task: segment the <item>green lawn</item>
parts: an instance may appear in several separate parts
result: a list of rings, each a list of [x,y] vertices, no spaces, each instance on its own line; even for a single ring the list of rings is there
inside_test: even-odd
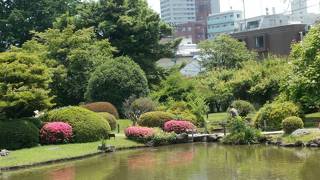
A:
[[[317,113],[307,114],[304,119],[305,128],[306,127],[317,127],[319,126],[320,118],[320,112]]]
[[[127,119],[121,119],[117,120],[117,122],[120,126],[120,133],[123,133],[126,128],[132,125],[132,121]]]
[[[28,149],[23,149],[11,152],[9,156],[5,157],[0,157],[0,167],[4,167],[22,165],[27,165],[35,163],[66,158],[75,157],[98,152],[97,149],[98,145],[102,142],[97,142],[78,144],[54,145],[45,146],[41,146]],[[117,134],[115,140],[111,139],[106,141],[106,144],[113,145],[117,148],[128,147],[132,147],[143,146],[143,144],[137,143],[133,141],[126,139],[123,134]]]
[[[275,140],[279,138],[280,138],[283,143],[294,143],[298,141],[302,141],[302,142],[306,143],[312,140],[320,138],[320,130],[318,129],[310,129],[311,133],[307,135],[299,136],[297,137],[289,135],[275,135],[271,137]]]
[[[223,113],[215,113],[209,114],[208,120],[206,121],[213,122],[219,122],[227,119],[228,114],[225,112],[221,112]]]

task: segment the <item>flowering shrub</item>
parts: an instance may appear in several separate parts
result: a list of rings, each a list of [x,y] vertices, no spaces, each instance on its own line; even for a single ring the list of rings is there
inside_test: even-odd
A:
[[[62,122],[53,122],[49,123],[46,123],[42,128],[40,131],[40,139],[42,144],[50,144],[67,143],[71,141],[73,133],[72,132],[72,128],[69,124]]]
[[[125,129],[125,135],[130,139],[136,140],[139,141],[143,141],[145,142],[149,139],[154,135],[154,129],[146,127],[133,126]]]
[[[164,125],[164,131],[169,132],[174,132],[178,134],[192,131],[196,131],[196,128],[191,122],[187,121],[180,121],[173,120],[166,122]]]

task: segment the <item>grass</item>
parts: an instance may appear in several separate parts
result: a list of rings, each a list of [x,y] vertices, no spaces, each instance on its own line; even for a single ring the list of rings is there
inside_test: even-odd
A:
[[[284,135],[276,135],[272,136],[272,139],[276,140],[280,138],[283,143],[294,143],[298,141],[303,141],[301,142],[306,143],[312,140],[320,138],[320,130],[316,129],[310,129],[311,133],[306,135],[300,136]]]
[[[127,119],[120,119],[116,121],[118,122],[116,123],[118,123],[120,128],[119,132],[122,133],[125,131],[123,130],[132,125],[132,121]]]
[[[225,112],[221,112],[223,113],[215,113],[209,114],[207,122],[208,120],[210,123],[215,122],[219,122],[227,119],[228,114]]]
[[[18,151],[12,151],[9,156],[5,157],[0,157],[0,167],[17,166],[24,165],[28,165],[36,163],[59,159],[75,157],[94,153],[98,152],[97,147],[101,142],[99,141],[97,142],[86,143],[78,144],[53,145],[34,147],[35,148],[16,150]],[[111,139],[106,141],[107,144],[115,146],[117,148],[132,147],[136,147],[144,145],[127,139],[123,134],[118,134],[115,140]]]
[[[317,113],[307,114],[304,119],[304,123],[305,127],[318,127],[320,120],[320,112]]]

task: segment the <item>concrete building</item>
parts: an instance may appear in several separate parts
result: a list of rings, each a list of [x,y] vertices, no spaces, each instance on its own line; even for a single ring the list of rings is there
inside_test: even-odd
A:
[[[282,14],[273,14],[271,15],[264,15],[250,18],[240,21],[239,22],[239,31],[243,31],[254,30],[260,29],[273,27],[287,25],[289,24],[290,18],[289,16]]]
[[[266,56],[271,53],[271,54],[282,55],[289,55],[291,50],[291,44],[294,42],[299,42],[307,31],[307,24],[293,24],[291,25],[279,26],[248,31],[233,33],[232,36],[240,41],[245,42],[246,46],[251,50],[258,52],[260,56]]]
[[[207,39],[207,19],[208,15],[212,13],[212,8],[216,12],[220,11],[220,0],[160,0],[161,14],[161,18],[166,22],[174,26],[175,28],[175,37],[191,38],[193,43],[197,43],[203,40]],[[219,7],[212,7],[217,6]]]
[[[214,14],[220,13],[220,0],[211,0],[211,13]]]
[[[290,23],[295,23],[295,24],[299,23],[304,24],[313,25],[317,20],[320,15],[320,0],[319,3],[319,11],[317,14],[308,12],[308,8],[310,8],[314,6],[315,4],[311,5],[313,6],[308,6],[307,3],[308,0],[291,0],[291,11],[289,17],[290,15]]]
[[[186,23],[192,21],[196,21],[196,11],[195,0],[160,0],[161,18],[166,22],[174,26],[179,24]]]
[[[239,21],[242,20],[242,11],[232,10],[230,11],[214,14],[212,14],[208,16],[207,25],[207,30],[208,38],[211,39],[220,34],[225,33],[232,33],[239,30]]]

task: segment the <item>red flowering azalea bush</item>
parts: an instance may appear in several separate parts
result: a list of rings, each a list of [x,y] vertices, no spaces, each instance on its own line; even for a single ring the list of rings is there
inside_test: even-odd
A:
[[[178,134],[193,131],[193,132],[197,130],[196,129],[195,125],[188,121],[182,121],[173,120],[166,122],[164,125],[164,131],[169,132],[174,132]]]
[[[66,143],[71,142],[73,133],[72,131],[72,127],[67,123],[61,122],[51,122],[45,124],[40,131],[40,140],[42,144],[53,144]]]
[[[154,129],[146,127],[134,126],[133,126],[125,129],[125,134],[127,138],[139,141],[141,141],[145,142],[151,138],[154,134]]]

